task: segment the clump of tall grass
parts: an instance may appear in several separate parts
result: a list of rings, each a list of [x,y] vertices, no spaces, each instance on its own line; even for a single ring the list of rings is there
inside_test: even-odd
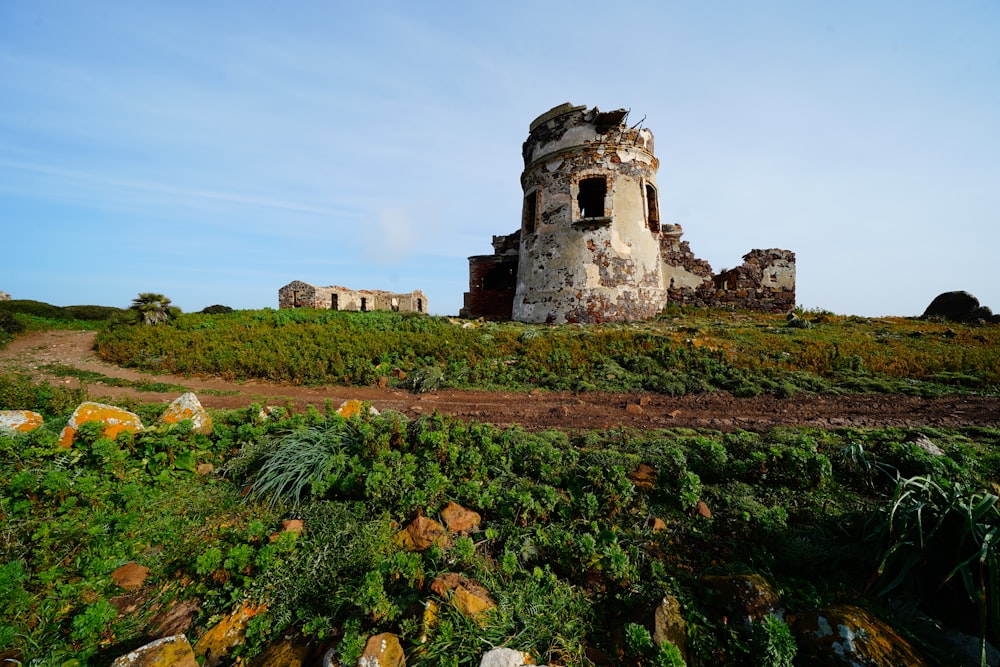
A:
[[[268,502],[271,507],[281,503],[291,503],[295,509],[305,498],[321,496],[326,489],[337,481],[347,468],[350,450],[358,443],[358,436],[346,420],[336,419],[319,424],[313,424],[297,428],[277,438],[268,439],[264,444],[257,447],[239,464],[245,468],[259,464],[259,469],[252,475],[253,481],[249,489],[249,495]]]

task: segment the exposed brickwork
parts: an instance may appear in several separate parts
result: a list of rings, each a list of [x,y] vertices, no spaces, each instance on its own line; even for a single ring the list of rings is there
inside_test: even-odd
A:
[[[352,311],[390,310],[400,312],[411,312],[428,313],[428,300],[420,289],[410,293],[395,293],[378,290],[352,290],[339,286],[318,287],[302,281],[294,281],[279,289],[278,296],[279,309],[298,308],[303,307]]]
[[[464,305],[460,312],[461,317],[503,321],[511,319],[518,271],[518,253],[520,242],[520,230],[510,235],[493,237],[494,255],[470,256],[470,291],[464,294]]]

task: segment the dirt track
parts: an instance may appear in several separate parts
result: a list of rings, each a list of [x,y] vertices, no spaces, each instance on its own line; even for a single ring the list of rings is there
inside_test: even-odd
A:
[[[335,404],[353,398],[369,401],[379,410],[392,409],[412,416],[433,411],[503,425],[516,423],[533,430],[546,428],[589,429],[623,426],[642,428],[690,427],[723,430],[762,430],[782,424],[828,428],[845,427],[979,426],[1000,427],[1000,397],[960,396],[926,399],[895,395],[799,396],[783,399],[766,396],[740,399],[723,392],[674,398],[655,394],[634,394],[547,392],[518,393],[446,390],[419,395],[393,388],[331,386],[314,388],[256,382],[235,383],[213,378],[154,376],[99,361],[93,349],[95,333],[80,331],[49,331],[21,336],[0,352],[0,372],[28,372],[36,381],[47,380],[53,384],[77,385],[78,381],[48,374],[41,367],[54,363],[100,373],[107,377],[175,383],[198,393],[200,401],[207,407],[232,408],[255,403],[280,405],[290,400],[300,407],[310,404],[321,406],[328,398]],[[168,402],[174,395],[92,383],[87,387],[92,396],[132,396],[146,402]],[[235,392],[221,395],[212,392]]]

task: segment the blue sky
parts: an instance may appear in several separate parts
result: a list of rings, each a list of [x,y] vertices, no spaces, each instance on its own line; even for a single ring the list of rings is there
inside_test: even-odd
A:
[[[92,304],[126,306],[138,292],[162,292],[187,312],[217,303],[239,308],[277,307],[277,289],[293,280],[397,291],[425,290],[434,314],[456,314],[468,285],[468,255],[491,253],[490,236],[515,231],[520,219],[521,144],[534,117],[563,102],[630,111],[655,133],[663,221],[682,224],[693,251],[717,271],[737,265],[751,248],[782,247],[798,253],[798,302],[806,307],[867,316],[919,314],[939,292],[964,289],[1000,312],[1000,4],[994,0],[786,2],[454,2],[144,2],[1,0],[0,10],[0,291],[59,305]]]

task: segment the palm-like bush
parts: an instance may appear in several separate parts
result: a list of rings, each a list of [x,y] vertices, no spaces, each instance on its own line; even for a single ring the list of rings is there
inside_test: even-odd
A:
[[[155,293],[139,293],[138,297],[133,300],[129,308],[138,311],[141,315],[144,323],[150,325],[165,323],[171,318],[171,314],[170,299],[161,294]]]

